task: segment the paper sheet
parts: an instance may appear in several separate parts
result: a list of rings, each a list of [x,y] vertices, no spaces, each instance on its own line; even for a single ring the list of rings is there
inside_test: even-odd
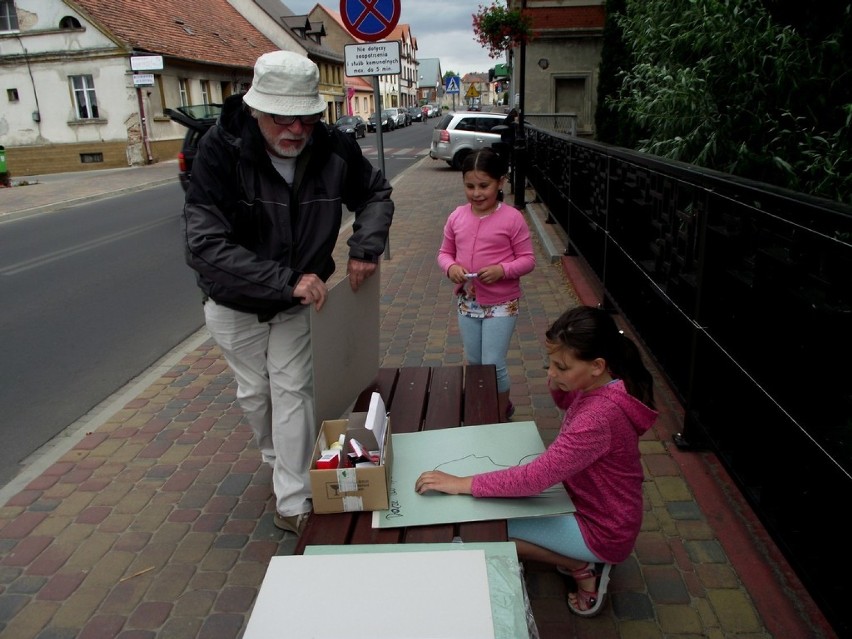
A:
[[[243,639],[279,639],[283,637],[322,639],[470,639],[494,639],[484,551],[467,550],[457,552],[408,552],[377,554],[276,556],[272,558],[249,620]]]

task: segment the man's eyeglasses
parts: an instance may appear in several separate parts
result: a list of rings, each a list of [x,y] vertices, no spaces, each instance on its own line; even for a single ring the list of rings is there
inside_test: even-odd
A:
[[[317,123],[322,119],[323,115],[322,113],[313,114],[296,116],[289,116],[272,114],[268,114],[275,124],[282,126],[288,126],[293,124],[297,119],[304,125],[312,125]]]

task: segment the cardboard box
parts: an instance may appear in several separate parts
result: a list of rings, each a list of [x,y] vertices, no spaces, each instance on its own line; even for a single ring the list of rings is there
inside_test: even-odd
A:
[[[389,508],[389,494],[392,463],[391,430],[389,422],[384,430],[383,447],[378,445],[372,430],[365,428],[367,413],[352,413],[348,419],[323,421],[313,450],[311,467],[309,472],[314,512],[320,514],[346,512],[385,510]],[[350,451],[349,440],[355,438],[369,450],[383,449],[379,465],[353,468],[317,469],[316,462],[331,443],[338,441],[340,434],[347,434],[343,453]]]

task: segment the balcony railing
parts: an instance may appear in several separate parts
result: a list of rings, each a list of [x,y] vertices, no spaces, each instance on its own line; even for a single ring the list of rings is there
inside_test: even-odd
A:
[[[849,589],[842,576],[852,573],[848,544],[852,528],[843,514],[852,502],[852,273],[852,208],[718,173],[600,144],[537,125],[547,116],[527,116],[524,173],[568,238],[567,252],[581,257],[601,280],[608,304],[631,323],[681,398],[687,417],[677,444],[685,448],[714,450],[840,635],[852,633],[852,607],[848,605]]]

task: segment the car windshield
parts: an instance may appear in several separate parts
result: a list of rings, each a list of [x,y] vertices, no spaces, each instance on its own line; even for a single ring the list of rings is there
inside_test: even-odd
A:
[[[383,115],[387,117],[391,117],[395,116],[397,112],[392,110],[387,110],[383,112]]]
[[[357,122],[356,118],[352,116],[342,116],[344,117],[340,117],[337,121],[336,124],[353,124]]]
[[[177,110],[191,118],[196,120],[213,119],[215,120],[221,113],[221,104],[202,104],[200,105],[194,105],[177,107]]]

